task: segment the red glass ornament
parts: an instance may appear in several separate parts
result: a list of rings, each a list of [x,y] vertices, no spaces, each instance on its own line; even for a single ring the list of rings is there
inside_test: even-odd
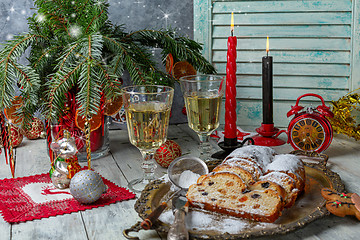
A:
[[[19,146],[21,143],[23,139],[23,136],[21,132],[20,128],[17,127],[13,125],[11,125],[11,134],[12,146],[15,147]]]
[[[33,121],[31,124],[31,128],[28,129],[24,128],[22,132],[24,136],[31,140],[36,139],[38,139],[41,135],[44,130],[44,125],[43,121],[38,118],[34,117]]]
[[[173,160],[181,156],[182,152],[180,147],[176,142],[171,140],[167,140],[166,142],[157,149],[155,154],[154,157],[157,163],[161,166],[165,168],[167,168]]]
[[[186,109],[185,105],[182,109],[182,113],[185,115],[187,115]]]

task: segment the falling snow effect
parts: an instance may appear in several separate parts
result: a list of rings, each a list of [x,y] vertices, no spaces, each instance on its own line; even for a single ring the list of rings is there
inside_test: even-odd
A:
[[[118,25],[123,24],[127,31],[135,31],[141,29],[164,29],[171,28],[174,35],[181,35],[192,38],[194,30],[193,27],[193,0],[107,0],[110,5],[109,12],[109,20]],[[28,31],[27,24],[27,18],[33,15],[35,11],[33,4],[33,0],[0,0],[0,43],[13,39],[13,37],[21,33]],[[174,111],[173,113],[178,122],[181,123],[186,121],[186,116],[181,114],[181,106],[179,111]],[[70,26],[70,35],[76,38],[82,31],[76,26]],[[161,51],[159,48],[154,47],[149,50],[156,60]],[[67,16],[73,20],[78,17],[75,12]],[[104,0],[96,0],[94,6],[107,2]],[[40,15],[36,18],[40,22],[44,21],[46,17]],[[77,4],[77,0],[72,0],[70,4]],[[50,57],[48,53],[45,57]],[[161,61],[160,57],[158,60]]]
[[[160,29],[160,28],[165,29],[170,28],[177,32],[187,36],[192,35],[192,21],[185,25],[183,20],[188,19],[192,12],[192,0],[186,0],[182,1],[185,6],[189,5],[184,12],[183,9],[179,9],[179,2],[174,0],[167,0],[157,1],[139,0],[128,1],[111,0],[107,1],[103,0],[94,1],[94,5],[102,5],[105,1],[109,3],[114,12],[110,12],[110,17],[113,22],[119,22],[124,18],[126,18],[125,26],[129,25],[131,21],[135,31],[138,24],[137,29],[149,28]],[[34,12],[33,3],[25,0],[18,0],[14,2],[13,0],[5,0],[0,11],[0,31],[7,29],[9,33],[4,33],[0,34],[0,41],[12,39],[13,35],[16,35],[21,32],[26,32],[27,28],[26,23],[26,18],[31,16]],[[75,38],[80,31],[74,26],[72,34]],[[37,18],[39,22],[43,22],[46,16],[40,15]],[[77,17],[75,13],[69,15],[72,19]],[[76,1],[71,1],[71,4],[76,4]],[[134,20],[138,18],[142,19],[138,21]],[[124,15],[123,13],[128,13],[128,15]]]

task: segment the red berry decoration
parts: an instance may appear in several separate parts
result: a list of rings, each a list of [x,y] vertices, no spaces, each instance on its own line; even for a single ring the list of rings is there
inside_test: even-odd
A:
[[[185,115],[187,115],[186,109],[185,105],[182,109],[182,113]]]
[[[28,129],[23,128],[23,133],[27,138],[31,140],[36,139],[40,137],[44,131],[44,123],[38,118],[34,117],[32,124],[31,122],[31,127]]]
[[[181,156],[181,149],[179,145],[174,141],[170,140],[167,140],[166,142],[157,149],[155,154],[154,157],[157,163],[161,166],[165,168],[167,168],[173,160]]]
[[[11,125],[11,134],[12,146],[15,147],[19,146],[21,143],[23,139],[23,134],[22,136],[20,128],[17,127],[13,125]]]

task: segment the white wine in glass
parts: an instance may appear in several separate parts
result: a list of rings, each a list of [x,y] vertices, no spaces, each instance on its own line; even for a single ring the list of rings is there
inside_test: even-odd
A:
[[[170,113],[170,109],[164,103],[148,102],[143,102],[130,105],[126,112],[126,116],[128,120],[128,126],[130,142],[136,147],[145,151],[159,148],[163,144],[166,139]]]
[[[145,85],[141,85],[139,86],[131,86],[123,88],[122,91],[128,131],[130,142],[139,149],[143,157],[143,162],[141,166],[144,172],[142,177],[129,182],[129,188],[135,192],[141,192],[146,185],[147,184],[154,179],[154,173],[156,166],[153,159],[153,156],[155,152],[162,144],[166,142],[170,113],[174,92],[173,88],[165,86]]]
[[[198,134],[211,132],[218,128],[219,124],[219,113],[220,109],[221,97],[216,93],[212,95],[210,94],[204,94],[204,96],[198,95],[200,96],[189,96],[185,97],[186,110],[188,108],[187,114],[189,122],[189,126]]]
[[[200,140],[200,158],[206,162],[211,160],[210,153],[211,148],[207,138],[219,125],[220,108],[225,86],[224,77],[213,75],[192,75],[180,78],[180,83],[184,98],[186,109],[189,127],[195,131],[198,135]]]

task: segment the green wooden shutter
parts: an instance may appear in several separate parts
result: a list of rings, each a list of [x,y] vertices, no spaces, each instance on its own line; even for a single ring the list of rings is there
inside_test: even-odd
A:
[[[283,127],[288,125],[289,121],[286,116],[287,112],[299,96],[305,93],[315,93],[321,95],[328,104],[330,100],[335,100],[360,86],[359,7],[359,0],[301,0],[263,1],[259,0],[249,1],[222,1],[194,0],[194,39],[204,44],[203,54],[211,61],[221,75],[226,75],[226,64],[227,38],[230,33],[231,12],[234,12],[235,26],[234,35],[238,36],[237,53],[237,124],[242,125],[251,125],[260,126],[262,119],[261,59],[265,55],[266,35],[270,38],[270,54],[273,58],[274,86],[274,122],[276,126]],[[313,98],[305,98],[304,105],[311,103],[316,107],[321,102]]]

